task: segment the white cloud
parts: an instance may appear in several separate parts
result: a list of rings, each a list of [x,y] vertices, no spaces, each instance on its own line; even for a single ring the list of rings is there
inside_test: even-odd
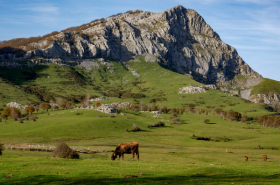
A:
[[[279,0],[234,0],[237,2],[243,3],[247,3],[262,4],[272,4],[278,1]]]
[[[36,12],[41,13],[51,13],[51,14],[55,13],[55,14],[59,13],[59,8],[58,8],[54,6],[51,5],[47,6],[37,6],[31,7],[17,8],[20,10],[27,10]]]

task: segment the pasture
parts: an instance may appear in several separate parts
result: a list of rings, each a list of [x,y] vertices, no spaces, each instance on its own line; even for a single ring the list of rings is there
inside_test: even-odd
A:
[[[36,114],[40,118],[36,122],[30,121],[25,121],[21,124],[16,121],[10,119],[6,122],[0,122],[1,130],[0,137],[1,143],[35,143],[55,146],[58,140],[63,139],[70,146],[76,146],[80,148],[89,148],[103,150],[114,150],[118,143],[135,141],[139,142],[140,158],[139,162],[135,159],[130,162],[131,154],[125,154],[124,161],[110,161],[110,152],[105,152],[90,154],[80,154],[80,159],[69,159],[53,158],[49,152],[14,150],[6,149],[0,157],[0,184],[115,184],[119,183],[126,184],[254,184],[278,184],[280,177],[279,169],[280,165],[279,144],[278,140],[280,132],[277,128],[270,128],[259,126],[253,121],[254,125],[247,124],[225,120],[216,115],[178,114],[180,121],[178,125],[173,124],[169,114],[162,114],[162,118],[152,118],[153,114],[123,110],[124,115],[118,115],[114,118],[108,118],[107,115],[93,110],[84,110],[68,109],[70,110],[50,111],[48,116],[46,112]],[[159,127],[147,128],[147,125],[156,123],[160,120],[165,121],[165,127]],[[136,132],[126,132],[125,129],[131,130],[133,124],[140,126],[142,131]],[[193,135],[212,139],[210,141],[193,139]],[[210,120],[209,125],[202,122],[206,118]],[[137,175],[133,178],[123,178],[127,175]],[[267,161],[263,160],[262,155],[267,155]],[[244,160],[244,156],[249,156],[248,162]],[[86,137],[91,138],[90,140],[82,139]],[[96,116],[101,113],[101,118]]]

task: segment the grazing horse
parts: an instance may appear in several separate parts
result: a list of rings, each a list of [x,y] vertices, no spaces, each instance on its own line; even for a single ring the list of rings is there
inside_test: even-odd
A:
[[[264,161],[267,161],[267,155],[263,155],[262,158],[263,156]]]
[[[245,157],[245,161],[248,161],[248,157],[246,155]]]
[[[111,154],[111,160],[115,160],[117,157],[118,155],[120,160],[121,155],[123,160],[124,160],[124,156],[125,152],[127,154],[131,154],[132,152],[132,159],[130,160],[133,160],[136,152],[138,162],[139,160],[139,143],[137,142],[133,142],[129,143],[122,143],[118,145],[117,146],[114,152],[114,153]]]

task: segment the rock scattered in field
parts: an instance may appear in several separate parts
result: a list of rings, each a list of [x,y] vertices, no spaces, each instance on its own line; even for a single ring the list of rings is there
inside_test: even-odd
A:
[[[116,114],[117,112],[114,106],[108,105],[109,104],[104,104],[102,105],[95,110],[97,110],[104,113]]]
[[[94,99],[90,99],[90,101],[97,101],[108,100],[106,97],[102,96]]]
[[[208,85],[204,86],[196,87],[191,86],[185,87],[179,89],[179,94],[188,94],[201,93],[205,93],[207,89],[208,90],[217,90],[217,87],[214,85]]]
[[[128,104],[130,106],[132,105],[128,102],[126,102],[120,103],[115,102],[110,104],[113,106],[119,108],[125,108]]]
[[[8,107],[13,107],[21,109],[25,109],[26,107],[27,106],[22,106],[22,105],[16,102],[11,102],[6,105]]]

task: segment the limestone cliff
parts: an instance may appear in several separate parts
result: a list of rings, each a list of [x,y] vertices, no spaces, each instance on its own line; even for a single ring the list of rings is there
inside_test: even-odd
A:
[[[24,57],[17,60],[27,60],[35,56],[47,58],[59,58],[63,61],[90,58],[105,58],[125,62],[132,60],[135,56],[140,55],[145,56],[146,61],[155,62],[159,62],[180,73],[191,75],[194,79],[207,84],[216,84],[219,86],[242,89],[255,85],[262,81],[262,76],[250,68],[242,59],[238,54],[235,48],[224,43],[219,36],[204,20],[196,11],[179,6],[177,6],[168,10],[158,13],[142,11],[131,11],[124,14],[109,17],[105,20],[95,21],[86,25],[82,31],[78,32],[62,32],[52,37],[52,42],[47,48],[43,47],[46,41],[35,43],[32,46],[37,49],[27,52]],[[15,56],[9,56],[10,60],[15,58]],[[1,55],[0,59],[5,59]]]

